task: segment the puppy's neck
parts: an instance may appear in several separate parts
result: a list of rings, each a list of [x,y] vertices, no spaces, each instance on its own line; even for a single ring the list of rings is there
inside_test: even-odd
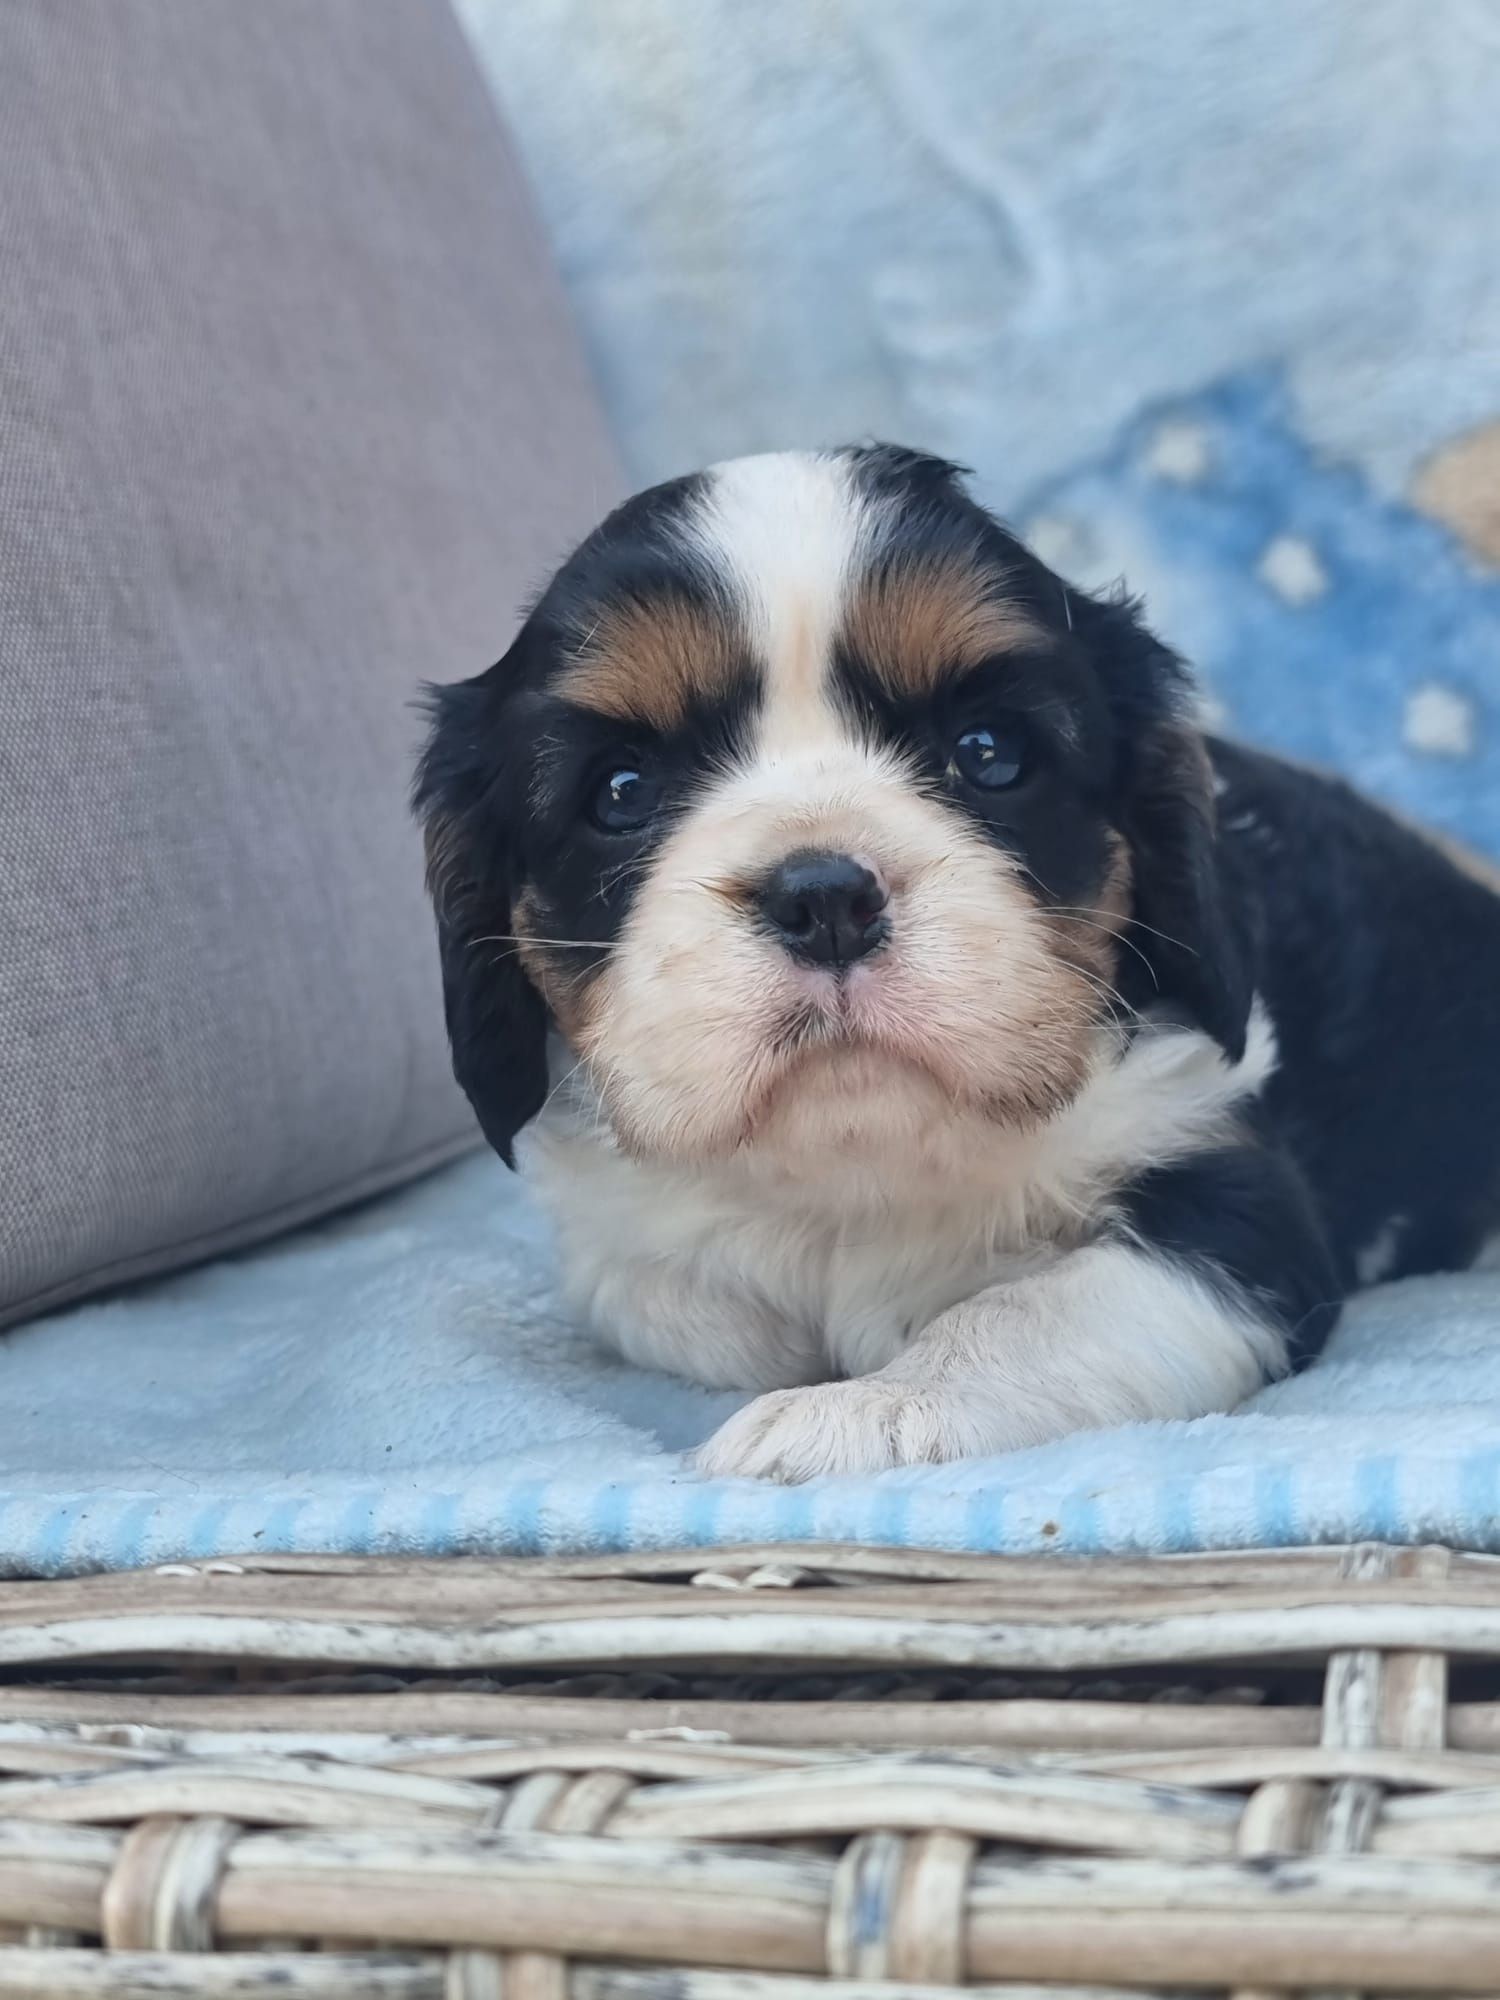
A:
[[[872,1218],[974,1216],[976,1225],[1020,1249],[1040,1237],[1069,1237],[1086,1224],[1109,1188],[1227,1135],[1238,1107],[1260,1089],[1276,1065],[1275,1040],[1263,1008],[1256,1004],[1244,1059],[1231,1065],[1207,1035],[1179,1024],[1147,1021],[1128,1037],[1112,1026],[1098,1028],[1085,1081],[1075,1098],[1051,1117],[1024,1129],[945,1098],[929,1078],[894,1067],[867,1073],[855,1064],[791,1082],[782,1100],[742,1145],[712,1159],[637,1158],[619,1143],[589,1072],[560,1042],[553,1051],[553,1086],[545,1109],[521,1147],[522,1166],[553,1208],[570,1201],[577,1176],[636,1195],[649,1237],[652,1205],[701,1207],[706,1211],[795,1211],[837,1232]]]

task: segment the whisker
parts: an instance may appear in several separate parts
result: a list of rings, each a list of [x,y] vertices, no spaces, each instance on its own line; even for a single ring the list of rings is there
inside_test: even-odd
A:
[[[567,1067],[548,1091],[542,1105],[535,1115],[537,1119],[542,1118],[558,1094],[574,1081],[577,1070],[573,1067]],[[596,1104],[593,1109],[595,1135],[601,1134],[605,1130],[602,1107]]]
[[[617,947],[605,941],[573,940],[530,935],[522,936],[515,934],[488,934],[468,940],[469,949],[488,943],[507,943],[519,947],[530,944],[548,947],[587,950],[605,953],[611,952]]]
[[[1148,924],[1135,917],[1129,917],[1124,920],[1127,926],[1140,929],[1195,957],[1200,955],[1185,942]],[[1080,915],[1086,914],[1077,906],[1050,906],[1052,913]]]
[[[1043,906],[1043,914],[1059,916],[1095,929],[1114,938],[1138,958],[1151,976],[1154,985],[1160,988],[1156,972],[1145,953],[1133,943],[1117,928],[1084,914],[1080,911],[1063,907]]]
[[[602,902],[623,882],[635,874],[642,873],[649,865],[652,858],[649,854],[629,858],[601,877],[597,893],[598,899]]]
[[[1097,992],[1120,1008],[1126,1016],[1138,1022],[1142,1020],[1139,1010],[1134,1007],[1108,982],[1082,966],[1072,965],[1071,969]]]

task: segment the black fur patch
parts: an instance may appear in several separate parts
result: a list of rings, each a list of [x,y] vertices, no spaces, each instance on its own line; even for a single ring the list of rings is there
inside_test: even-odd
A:
[[[1240,1302],[1268,1318],[1284,1335],[1290,1364],[1300,1366],[1320,1349],[1338,1316],[1343,1293],[1309,1188],[1287,1154],[1274,1147],[1247,1141],[1241,1145],[1208,1151],[1149,1173],[1124,1190],[1119,1203],[1121,1222],[1130,1238],[1182,1263],[1213,1286],[1231,1291]]]
[[[1258,914],[1257,984],[1276,1030],[1280,1062],[1263,1098],[1267,1129],[1293,1158],[1311,1188],[1344,1286],[1356,1283],[1360,1253],[1389,1231],[1394,1254],[1385,1277],[1464,1267],[1500,1221],[1500,898],[1456,868],[1435,846],[1373,807],[1347,787],[1243,749],[1215,743],[1211,753],[1223,787],[1218,803],[1219,846],[1237,904]]]

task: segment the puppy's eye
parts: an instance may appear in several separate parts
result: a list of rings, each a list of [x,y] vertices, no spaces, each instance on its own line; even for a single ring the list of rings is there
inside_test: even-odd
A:
[[[1023,775],[1026,767],[1026,742],[1022,731],[1015,723],[996,723],[992,725],[973,725],[963,730],[953,742],[948,772],[975,788],[986,791],[999,791],[1015,785]]]
[[[662,802],[662,787],[658,781],[632,764],[622,763],[602,776],[592,792],[589,809],[591,818],[603,830],[615,833],[635,832],[651,819]]]

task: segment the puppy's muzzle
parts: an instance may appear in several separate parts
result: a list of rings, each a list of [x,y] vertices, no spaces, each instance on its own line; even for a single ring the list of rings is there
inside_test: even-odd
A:
[[[889,938],[888,890],[873,868],[847,854],[806,851],[787,856],[767,877],[757,899],[761,917],[786,951],[802,963],[838,970],[876,951]]]

